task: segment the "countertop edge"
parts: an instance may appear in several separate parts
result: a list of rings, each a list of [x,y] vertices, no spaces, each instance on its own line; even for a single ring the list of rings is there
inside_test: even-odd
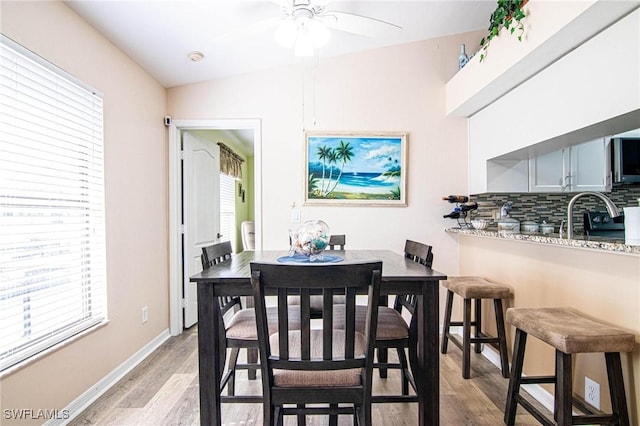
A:
[[[563,247],[602,251],[607,253],[640,256],[640,246],[634,246],[621,243],[598,241],[593,241],[578,239],[569,239],[543,235],[539,234],[504,234],[493,231],[469,229],[451,228],[446,228],[445,232],[459,235],[517,241]]]

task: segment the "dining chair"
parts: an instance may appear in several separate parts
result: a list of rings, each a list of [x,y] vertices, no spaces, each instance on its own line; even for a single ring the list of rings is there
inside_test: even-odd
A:
[[[417,329],[417,319],[414,315],[417,299],[417,295],[395,295],[393,307],[380,306],[378,312],[378,320],[375,346],[377,354],[377,362],[373,365],[379,372],[380,378],[387,378],[387,369],[399,369],[401,373],[401,392],[403,396],[409,396],[409,383],[417,395],[415,381],[410,371],[405,350],[409,348],[410,339],[409,335],[411,331]],[[406,240],[404,250],[404,257],[430,268],[433,261],[432,246],[410,240]],[[365,306],[358,305],[356,314],[358,319],[357,325],[359,329],[364,329],[364,318]],[[389,362],[388,357],[388,349],[396,349],[398,357],[398,362]],[[383,402],[386,398],[375,396],[374,400]],[[409,319],[409,325],[403,316],[406,310]]]
[[[330,250],[344,250],[346,243],[346,234],[338,234],[336,235],[331,235],[329,241],[327,249]],[[318,295],[313,295],[311,298],[311,312],[312,318],[322,318],[322,297]],[[340,295],[334,295],[334,303],[338,304],[340,303],[344,303],[344,296]],[[297,300],[297,296],[291,296],[289,303],[292,305],[296,305],[300,303]]]
[[[231,348],[226,375],[223,375],[220,386],[221,391],[227,385],[227,393],[230,397],[235,395],[235,380],[237,370],[248,370],[249,379],[255,379],[258,367],[257,356],[258,344],[255,312],[254,308],[243,308],[240,296],[218,296],[220,322],[225,328],[220,346],[226,356],[226,349]],[[202,247],[201,259],[203,269],[207,269],[219,263],[230,259],[232,255],[232,247],[229,241]],[[247,364],[238,364],[239,349],[247,349]],[[269,308],[270,318],[275,318],[276,314],[275,309]],[[276,324],[272,319],[269,326],[275,330]],[[292,328],[300,327],[296,321],[291,324]],[[255,350],[256,356],[250,353]]]
[[[415,382],[409,368],[405,351],[409,346],[409,334],[411,330],[416,330],[417,324],[417,319],[414,314],[416,307],[417,295],[395,295],[393,309],[385,306],[379,308],[377,337],[375,345],[378,353],[378,363],[374,366],[379,369],[380,377],[387,378],[387,368],[400,369],[401,373],[401,379],[402,395],[408,395],[410,382],[415,393],[416,391]],[[406,240],[404,250],[405,257],[430,269],[433,261],[432,246],[411,240]],[[389,363],[386,350],[395,348],[398,356],[398,363]],[[409,317],[409,325],[403,316],[406,310]]]
[[[296,415],[304,424],[304,415],[330,415],[330,424],[337,424],[337,415],[352,414],[354,425],[368,426],[372,424],[371,403],[372,373],[377,324],[377,313],[381,279],[382,261],[360,263],[315,265],[303,264],[251,263],[251,278],[256,308],[261,373],[263,388],[263,425],[283,424],[283,415]],[[269,294],[275,294],[277,299],[278,325],[276,333],[269,333],[266,300]],[[364,330],[356,328],[356,293],[367,293],[368,299]],[[321,326],[312,323],[310,305],[313,292],[322,292],[323,312]],[[294,331],[289,327],[290,315],[289,297],[292,293],[298,296],[300,328]],[[335,328],[335,306],[343,306],[345,327],[339,329]],[[333,293],[345,294],[345,305],[334,305]]]
[[[331,234],[328,246],[329,244],[329,250],[344,250],[344,249],[346,242],[346,235],[344,234],[338,234],[336,235],[332,235]]]

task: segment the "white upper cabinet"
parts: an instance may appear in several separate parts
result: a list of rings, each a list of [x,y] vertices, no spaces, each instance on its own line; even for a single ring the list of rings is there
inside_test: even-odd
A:
[[[569,184],[568,153],[566,149],[562,149],[535,157],[529,160],[529,190],[532,192],[563,192]]]
[[[529,162],[529,191],[534,192],[571,192],[594,191],[611,191],[609,162],[607,152],[607,138],[600,138],[595,140],[534,157]]]
[[[468,162],[469,194],[493,192],[495,178],[504,176],[494,165],[516,164],[534,157],[635,128],[640,119],[640,62],[638,53],[640,49],[640,10],[635,9],[592,37],[584,39],[575,48],[525,80],[475,107],[468,119]],[[487,63],[468,63],[449,84],[451,89],[463,80],[474,82],[485,72],[484,66],[490,64],[490,58],[497,59],[501,52],[495,43],[493,39]],[[534,12],[534,6],[552,4],[557,2],[529,2],[532,14],[526,18],[531,26],[529,36],[533,38],[535,19],[553,19],[553,13]],[[604,14],[611,2],[599,0],[581,14],[579,21]],[[504,78],[500,77],[476,90],[459,87],[472,101],[501,82]],[[526,47],[531,40],[524,40],[520,46],[528,51],[527,59],[548,48],[553,49],[551,41],[530,49]],[[588,170],[579,169],[573,173],[574,179],[569,185],[582,185],[582,177]],[[537,184],[552,185],[544,175],[544,182],[537,178]],[[531,187],[525,175],[524,185],[518,181],[518,186]],[[556,34],[570,35],[571,31],[560,31]],[[450,114],[461,109],[452,105]],[[471,105],[465,101],[459,101],[458,105]],[[585,187],[593,186],[586,180]],[[505,42],[514,38],[505,36]],[[558,181],[557,186],[565,184]]]
[[[611,191],[611,178],[609,157],[607,154],[608,143],[607,142],[608,138],[601,138],[590,142],[573,146],[570,149],[570,171],[569,175],[570,187],[570,191],[574,192],[591,191]]]

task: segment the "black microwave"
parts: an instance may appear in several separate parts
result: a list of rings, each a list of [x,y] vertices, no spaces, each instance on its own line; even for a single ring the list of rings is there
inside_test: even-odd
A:
[[[613,184],[634,183],[640,183],[640,137],[621,137],[611,139],[611,160],[613,180]]]

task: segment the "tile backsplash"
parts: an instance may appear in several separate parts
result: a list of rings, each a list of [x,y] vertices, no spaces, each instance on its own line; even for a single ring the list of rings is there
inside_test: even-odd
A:
[[[578,193],[484,193],[470,196],[471,200],[478,203],[478,209],[472,212],[471,218],[494,219],[503,204],[508,201],[512,202],[512,208],[509,214],[512,217],[521,221],[531,220],[540,223],[544,220],[555,225],[557,230],[562,220],[566,219],[566,211],[569,200]],[[621,209],[625,207],[638,206],[638,198],[640,198],[640,186],[619,186],[613,188],[612,192],[605,194]],[[607,211],[601,199],[591,196],[586,196],[578,199],[574,207],[574,216],[575,228],[578,233],[582,229],[582,217],[583,211]]]

